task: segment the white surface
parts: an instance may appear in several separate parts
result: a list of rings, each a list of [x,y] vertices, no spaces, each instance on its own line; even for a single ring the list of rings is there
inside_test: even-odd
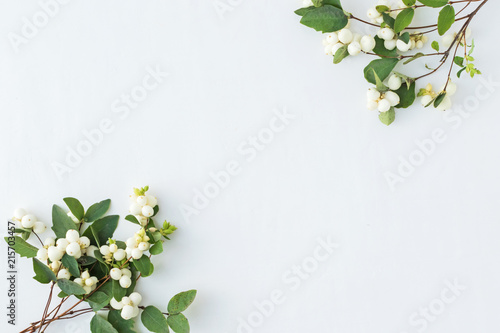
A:
[[[187,313],[194,333],[237,332],[238,318],[246,318],[256,310],[254,303],[269,299],[272,290],[283,290],[286,300],[252,332],[415,333],[419,330],[408,322],[412,313],[437,302],[448,281],[456,279],[467,289],[426,327],[428,332],[498,332],[500,257],[498,199],[500,158],[497,152],[500,95],[497,90],[457,126],[443,118],[443,113],[417,106],[399,112],[395,124],[387,128],[379,123],[376,114],[365,109],[365,89],[369,87],[361,75],[367,59],[359,56],[335,67],[322,52],[321,35],[300,25],[294,13],[300,1],[241,1],[221,19],[210,1],[71,1],[16,53],[8,40],[9,32],[20,33],[24,17],[31,17],[41,9],[36,2],[2,1],[0,5],[0,77],[2,121],[0,126],[2,187],[0,215],[5,221],[19,205],[49,222],[51,205],[66,196],[79,197],[86,206],[108,197],[113,200],[111,212],[126,216],[131,187],[149,184],[160,203],[162,216],[180,227],[156,265],[155,275],[138,285],[147,303],[166,308],[166,300],[179,291],[198,288],[198,297]],[[477,64],[486,76],[500,83],[500,69],[497,64],[497,29],[481,22],[495,22],[500,5],[491,0],[473,23]],[[16,332],[38,317],[48,291],[34,281],[30,262],[22,259],[19,270],[19,324],[14,329],[1,319],[2,331]],[[210,172],[220,171],[233,159],[240,164],[240,173],[188,224],[179,207],[192,202],[195,190],[210,182]],[[95,129],[104,118],[110,118],[115,127],[71,173],[58,180],[51,163],[65,161],[67,146],[74,148],[85,138],[81,131]],[[407,158],[418,148],[414,141],[427,139],[439,127],[447,136],[415,171],[392,191],[383,174],[397,171],[400,156]],[[125,120],[112,111],[113,102],[142,82],[150,65],[170,74]],[[275,109],[286,109],[296,117],[249,163],[236,149],[267,126]],[[290,280],[282,280],[294,264],[309,260],[318,244],[316,238],[328,236],[340,245],[294,292]],[[462,105],[482,81],[466,79],[460,81],[454,105]],[[52,327],[50,332],[88,332],[89,317]],[[362,16],[372,2],[364,0],[349,5],[349,10]],[[118,234],[123,239],[135,229],[124,220]],[[2,305],[6,302],[5,278],[1,278]],[[1,264],[5,267],[5,244]]]

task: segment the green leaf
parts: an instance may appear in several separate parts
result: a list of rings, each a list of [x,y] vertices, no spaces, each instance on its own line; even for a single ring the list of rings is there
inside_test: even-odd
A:
[[[459,56],[455,56],[454,61],[454,63],[461,67],[465,66],[464,65],[464,58]]]
[[[120,280],[113,280],[112,283],[112,288],[113,296],[119,303],[125,295],[127,290],[126,289],[121,287],[119,281]]]
[[[103,216],[108,210],[110,206],[111,201],[109,198],[98,203],[93,204],[87,211],[84,217],[84,221],[87,222],[91,222],[95,221]]]
[[[94,264],[97,260],[96,258],[88,256],[81,256],[77,261],[79,265],[84,266],[88,266]]]
[[[135,323],[133,319],[126,320],[121,317],[120,311],[114,310],[110,310],[108,316],[108,320],[111,324],[118,332],[119,333],[137,333],[134,329]]]
[[[403,64],[405,65],[419,58],[424,56],[424,53],[420,52],[417,53],[413,56],[405,61]]]
[[[438,107],[442,102],[444,99],[446,95],[446,92],[442,92],[435,98],[434,103],[434,107]]]
[[[33,258],[33,268],[36,275],[35,275],[34,279],[43,284],[46,284],[52,281],[56,282],[56,276],[52,270],[46,265],[35,258]]]
[[[11,248],[18,254],[22,257],[31,258],[36,257],[38,250],[36,247],[28,243],[20,237],[19,236],[16,236],[12,237],[4,237],[5,240],[10,248]]]
[[[389,90],[389,88],[383,84],[383,83],[375,72],[373,72],[374,78],[375,76],[376,84],[376,89],[380,92],[385,92]]]
[[[75,198],[69,197],[63,199],[66,204],[72,213],[77,219],[81,221],[85,215],[84,208],[80,202],[80,201]]]
[[[306,7],[300,8],[294,12],[296,14],[300,16],[303,16],[310,11],[316,8],[315,6],[309,6],[311,7]]]
[[[392,50],[387,50],[384,45],[384,40],[380,38],[377,36],[375,36],[376,45],[372,52],[376,53],[378,55],[386,57],[396,57],[397,55],[397,49],[395,48]]]
[[[108,280],[107,282],[101,285],[90,295],[86,299],[91,307],[92,307],[94,311],[97,311],[108,305],[110,301],[113,296],[112,291],[112,282]]]
[[[88,227],[83,234],[85,236],[89,238],[92,245],[100,246],[106,244],[107,240],[112,237],[118,225],[119,217],[118,215],[110,215],[97,220]]]
[[[107,305],[108,305],[112,297],[110,297],[105,293],[99,290],[95,291],[88,297],[86,299],[90,306],[94,311],[98,311],[100,310]]]
[[[149,257],[145,255],[144,255],[138,260],[134,259],[132,263],[136,269],[140,272],[143,277],[147,277],[148,276],[152,273],[151,270],[151,263]]]
[[[157,241],[149,250],[150,254],[155,255],[157,255],[163,252],[163,246],[162,241]]]
[[[86,292],[83,287],[76,283],[70,280],[66,279],[60,279],[56,281],[58,286],[65,294],[70,295],[84,295]]]
[[[391,73],[397,64],[399,60],[396,58],[381,58],[383,59],[378,59],[371,62],[365,67],[364,72],[365,79],[372,84],[376,84],[375,76],[373,75],[374,71],[383,82]]]
[[[416,1],[417,0],[402,0],[405,5],[407,6],[411,6],[415,5]]]
[[[323,0],[322,3],[324,5],[330,5],[336,7],[340,9],[342,9],[341,2],[340,0]]]
[[[457,72],[457,76],[459,79],[461,75],[466,69],[466,67],[463,67],[462,69]]]
[[[147,306],[143,311],[141,315],[141,320],[143,324],[149,331],[157,333],[167,333],[169,332],[167,320],[164,316],[160,310],[153,306]]]
[[[378,12],[381,13],[385,12],[390,10],[390,8],[384,5],[378,5],[375,7]]]
[[[80,272],[77,260],[72,256],[67,255],[69,254],[64,254],[61,260],[63,266],[67,268],[71,274],[75,277],[79,277],[80,276]]]
[[[379,120],[384,124],[388,126],[389,125],[393,123],[395,119],[395,112],[394,107],[390,107],[392,108],[389,111],[385,112],[381,112],[379,115]]]
[[[419,2],[425,5],[433,8],[437,8],[442,7],[448,4],[448,0],[419,0]]]
[[[125,218],[125,220],[132,222],[132,223],[140,225],[139,221],[137,219],[134,215],[127,215]]]
[[[337,50],[334,56],[333,63],[336,64],[340,63],[342,60],[348,56],[349,56],[348,49],[348,45],[344,45]]]
[[[455,21],[455,11],[454,7],[450,5],[446,5],[446,6],[442,8],[439,14],[438,21],[438,32],[441,36],[445,34],[451,27]]]
[[[399,39],[406,43],[407,45],[410,41],[410,36],[409,32],[406,32],[401,35],[400,35],[398,39]]]
[[[65,238],[68,230],[77,230],[77,225],[73,221],[62,208],[56,205],[53,205],[52,212],[52,220],[53,224],[52,229],[58,238]]]
[[[383,19],[385,24],[390,27],[390,28],[394,30],[395,21],[396,20],[387,13],[382,13]]]
[[[395,20],[394,27],[395,33],[399,33],[404,30],[404,29],[410,25],[413,19],[415,12],[413,8],[407,8],[403,10],[397,15],[397,16]]]
[[[438,52],[439,52],[440,47],[438,42],[437,41],[433,41],[431,44],[431,47]]]
[[[112,324],[97,314],[92,318],[90,325],[90,328],[92,333],[120,333],[111,325]]]
[[[302,18],[300,22],[306,26],[313,28],[317,31],[326,32],[332,32],[340,30],[346,26],[348,22],[348,17],[344,14],[343,10],[333,6],[324,6],[315,8],[307,12]]]
[[[416,91],[416,86],[415,82],[413,82],[409,85],[405,83],[397,90],[395,92],[400,98],[400,103],[395,107],[398,108],[407,108],[414,103],[416,96],[415,97]]]
[[[173,331],[177,333],[189,333],[190,331],[189,323],[186,317],[181,313],[177,314],[168,316],[167,319],[168,324]]]
[[[189,306],[194,300],[196,296],[197,291],[195,290],[188,290],[190,291],[182,292],[176,295],[169,301],[168,306],[168,310],[169,314],[175,314],[180,313],[187,309]]]

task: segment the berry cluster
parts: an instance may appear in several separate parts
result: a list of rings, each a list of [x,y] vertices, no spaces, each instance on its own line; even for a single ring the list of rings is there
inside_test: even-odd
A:
[[[14,215],[12,219],[16,222],[17,227],[27,230],[29,232],[33,231],[37,234],[43,233],[46,229],[46,225],[42,222],[37,220],[36,216],[28,213],[22,208],[15,209]]]
[[[142,300],[142,296],[137,292],[132,292],[128,297],[126,296],[121,299],[121,301],[118,301],[114,298],[111,299],[110,304],[112,308],[117,310],[121,310],[121,317],[126,320],[136,317],[139,313],[139,307],[138,307]]]
[[[356,16],[344,9],[340,0],[303,0],[303,7],[294,12],[301,17],[301,23],[327,35],[323,41],[325,54],[333,57],[333,63],[337,64],[350,56],[355,56],[361,53],[377,57],[365,67],[363,73],[366,80],[376,86],[367,92],[367,109],[379,111],[379,120],[389,126],[396,118],[396,109],[407,108],[414,104],[417,97],[421,97],[421,103],[426,107],[430,106],[443,111],[452,107],[451,98],[456,89],[456,85],[450,81],[454,66],[459,67],[456,74],[459,79],[464,72],[473,77],[482,73],[474,64],[472,53],[475,47],[469,26],[475,16],[488,0],[447,1],[443,0],[380,0],[366,12],[367,19]],[[446,63],[450,64],[446,79],[446,83],[439,92],[435,92],[429,83],[425,88],[417,89],[417,82],[439,71]],[[423,7],[428,10],[439,9],[436,24],[423,23],[414,24]],[[414,64],[425,68],[426,72],[418,76],[410,77],[400,72],[401,68],[418,59]],[[368,34],[362,35],[351,30],[352,20],[364,25]],[[434,32],[442,36],[441,41],[435,40],[428,42]],[[455,33],[452,28],[458,21],[462,25]],[[421,14],[429,17],[429,11]],[[368,29],[376,29],[372,35]]]
[[[98,282],[98,280],[96,276],[90,276],[90,274],[88,270],[84,270],[81,274],[80,278],[76,278],[72,281],[74,282],[81,286],[82,286],[86,293],[87,294],[88,294],[95,289]],[[61,277],[64,278],[69,279],[70,275],[68,271],[67,276],[67,277]]]
[[[50,262],[48,265],[52,270],[63,278],[69,278],[69,273],[65,268],[61,266],[61,260],[65,253],[66,254],[75,258],[78,259],[83,255],[87,254],[92,256],[93,252],[97,247],[90,245],[90,239],[85,236],[81,236],[77,230],[68,230],[65,238],[60,238],[56,240],[51,237],[46,238],[44,242],[44,247],[40,248],[37,253],[37,259],[45,263],[49,258]]]
[[[148,218],[152,217],[155,213],[154,209],[157,205],[157,200],[154,196],[145,194],[150,187],[147,186],[141,189],[134,189],[134,194],[130,195],[130,198],[132,202],[129,208],[130,214],[134,215],[137,220],[142,226],[146,226]]]
[[[331,33],[323,40],[323,44],[325,47],[325,53],[330,56],[335,55],[339,49],[346,45],[349,55],[355,56],[361,53],[362,51],[366,53],[371,52],[374,48],[376,44],[374,37],[367,35],[363,36],[357,33],[353,33],[349,28],[350,24],[350,20],[348,25],[344,28],[336,32]]]

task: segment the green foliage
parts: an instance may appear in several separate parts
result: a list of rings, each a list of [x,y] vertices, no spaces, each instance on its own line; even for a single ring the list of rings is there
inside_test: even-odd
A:
[[[18,236],[12,236],[10,237],[4,237],[5,240],[8,245],[18,254],[22,257],[31,258],[36,257],[38,249],[32,245],[26,242],[25,240]]]
[[[393,123],[395,119],[395,112],[394,107],[390,107],[392,108],[389,111],[385,112],[381,112],[379,115],[379,120],[384,124],[388,126],[389,125]]]
[[[411,6],[415,5],[416,1],[417,0],[402,0],[405,5],[407,6]]]
[[[434,100],[434,107],[438,107],[442,102],[446,96],[446,92],[442,92],[440,93],[439,93],[437,97]]]
[[[67,295],[83,295],[86,293],[83,287],[76,283],[67,279],[61,279],[57,280],[57,282],[58,287]]]
[[[106,244],[107,240],[113,237],[114,232],[118,226],[119,216],[117,215],[111,215],[98,219],[88,227],[83,234],[85,236],[89,238],[92,245],[100,246]]]
[[[143,311],[141,315],[141,320],[143,324],[149,331],[157,333],[167,333],[169,332],[167,320],[160,310],[153,306],[147,306]]]
[[[163,251],[163,246],[162,241],[157,241],[149,250],[149,252],[153,255],[158,255],[162,253]]]
[[[35,258],[33,258],[33,268],[35,273],[35,277],[33,277],[34,279],[43,284],[47,284],[51,282],[56,282],[56,276],[52,270],[46,265]]]
[[[410,25],[414,17],[415,11],[413,8],[407,8],[403,10],[397,15],[397,16],[395,20],[394,27],[395,33],[399,33],[404,30],[404,29]]]
[[[168,310],[169,314],[177,314],[182,312],[188,308],[189,306],[194,300],[196,296],[197,292],[196,290],[191,290],[179,293],[173,297],[172,298],[169,302],[168,305]]]
[[[169,315],[167,318],[167,322],[170,327],[174,332],[179,333],[188,333],[190,332],[190,328],[189,323],[186,317],[181,313],[173,315]]]
[[[438,42],[437,41],[434,41],[431,43],[431,47],[438,52],[439,52],[440,48],[440,46]]]
[[[52,229],[58,238],[65,238],[68,230],[73,230],[78,228],[75,223],[67,214],[62,208],[56,205],[53,205],[52,212],[52,220],[53,224]]]
[[[64,254],[61,260],[63,266],[67,268],[70,273],[75,277],[79,277],[80,275],[80,271],[79,266],[77,260],[72,256],[67,255],[69,254]]]
[[[111,324],[110,322],[100,316],[96,313],[94,317],[92,319],[90,324],[90,328],[92,333],[119,333]]]
[[[71,197],[68,197],[63,199],[63,200],[66,204],[70,210],[73,215],[80,221],[84,218],[85,214],[84,208],[80,202],[80,201],[76,199]]]
[[[385,57],[397,57],[397,53],[396,48],[392,50],[388,50],[384,45],[384,40],[380,38],[377,36],[373,37],[375,38],[376,44],[374,49],[372,51],[378,55]]]
[[[376,80],[374,74],[375,72],[383,82],[391,73],[397,64],[399,60],[396,58],[381,58],[383,59],[378,59],[371,62],[365,67],[364,72],[365,79],[372,84],[376,84]]]
[[[419,2],[425,5],[433,8],[437,8],[442,7],[448,4],[448,0],[419,0]]]
[[[103,216],[108,210],[110,206],[111,200],[107,199],[100,202],[93,204],[87,211],[84,217],[84,221],[89,223],[95,221]]]
[[[113,296],[119,303],[125,295],[127,290],[121,287],[119,281],[120,280],[112,280],[112,290]]]
[[[307,11],[302,17],[300,22],[304,25],[312,28],[317,31],[326,32],[332,32],[337,31],[343,28],[347,25],[348,21],[348,17],[345,15],[344,11],[334,6],[328,5],[323,6],[315,8]]]
[[[348,56],[349,56],[348,49],[348,45],[343,45],[343,46],[339,48],[336,52],[334,56],[333,63],[336,64],[340,63],[342,60]]]
[[[148,256],[144,255],[138,260],[134,260],[132,263],[136,269],[140,272],[142,277],[146,277],[152,274],[152,265],[150,260]]]
[[[111,325],[119,332],[117,333],[136,333],[135,329],[134,328],[135,324],[134,320],[131,319],[127,320],[123,319],[120,314],[120,311],[114,310],[110,310],[108,316],[108,320]]]
[[[439,14],[438,19],[438,32],[441,36],[445,34],[451,27],[455,21],[455,12],[454,7],[450,5],[446,5],[446,6],[442,8]]]
[[[405,82],[406,83],[403,83],[401,87],[397,90],[395,92],[400,98],[400,103],[395,107],[398,108],[407,108],[413,104],[416,98],[416,85],[414,81],[409,84]]]

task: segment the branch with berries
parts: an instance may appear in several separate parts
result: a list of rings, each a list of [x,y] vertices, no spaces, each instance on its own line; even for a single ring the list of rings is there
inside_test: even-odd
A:
[[[470,25],[473,19],[489,0],[417,0],[396,0],[395,4],[388,0],[379,0],[377,5],[367,11],[367,18],[363,19],[348,12],[342,6],[340,0],[303,0],[304,6],[294,12],[301,17],[301,24],[327,34],[323,41],[326,55],[333,57],[333,63],[338,64],[346,58],[363,54],[378,58],[370,62],[364,69],[364,78],[374,86],[367,91],[367,109],[378,111],[380,121],[386,125],[393,123],[396,116],[396,109],[407,108],[414,104],[417,96],[424,107],[432,106],[438,110],[445,111],[452,106],[451,96],[456,92],[457,86],[452,80],[454,68],[457,68],[456,77],[460,78],[464,72],[472,78],[482,72],[475,67],[473,54],[474,48],[474,41],[471,37]],[[436,92],[430,83],[417,90],[417,82],[439,72],[447,63],[449,67],[443,86]],[[418,76],[405,75],[402,70],[417,59],[431,60],[431,65],[426,63],[424,68],[425,72]],[[423,10],[436,9],[437,23],[426,25],[415,25],[416,16],[429,17],[428,13]],[[372,34],[362,35],[353,31],[350,26],[353,21],[370,29],[378,29]],[[457,32],[449,32],[455,24],[461,25]],[[429,46],[429,40],[439,36],[442,40],[433,39]]]
[[[154,306],[142,306],[142,295],[136,291],[137,280],[153,275],[154,267],[151,258],[163,253],[163,243],[177,228],[166,221],[159,228],[154,220],[159,210],[157,199],[148,193],[148,186],[135,190],[131,197],[130,213],[125,219],[137,225],[139,230],[125,241],[114,239],[113,236],[118,226],[119,215],[106,215],[111,203],[109,199],[93,204],[86,211],[78,199],[69,197],[63,199],[69,212],[57,205],[52,206],[52,229],[55,235],[47,237],[42,241],[41,235],[46,231],[46,225],[24,209],[17,209],[12,220],[17,226],[5,239],[9,247],[22,257],[31,258],[35,275],[34,279],[42,284],[49,285],[49,295],[40,319],[21,331],[21,333],[45,332],[51,323],[90,313],[95,313],[90,322],[90,331],[94,333],[105,332],[112,333],[135,332],[135,319],[140,314],[143,325],[151,332],[169,332],[169,328],[178,333],[189,333],[189,322],[183,313],[194,300],[197,290],[191,290],[176,294],[166,305],[166,311],[162,311]],[[56,294],[60,302],[50,310],[50,306]],[[30,243],[30,239],[40,243],[39,248]],[[83,304],[88,304],[85,308],[76,308]],[[72,305],[67,305],[71,299],[75,301]]]

